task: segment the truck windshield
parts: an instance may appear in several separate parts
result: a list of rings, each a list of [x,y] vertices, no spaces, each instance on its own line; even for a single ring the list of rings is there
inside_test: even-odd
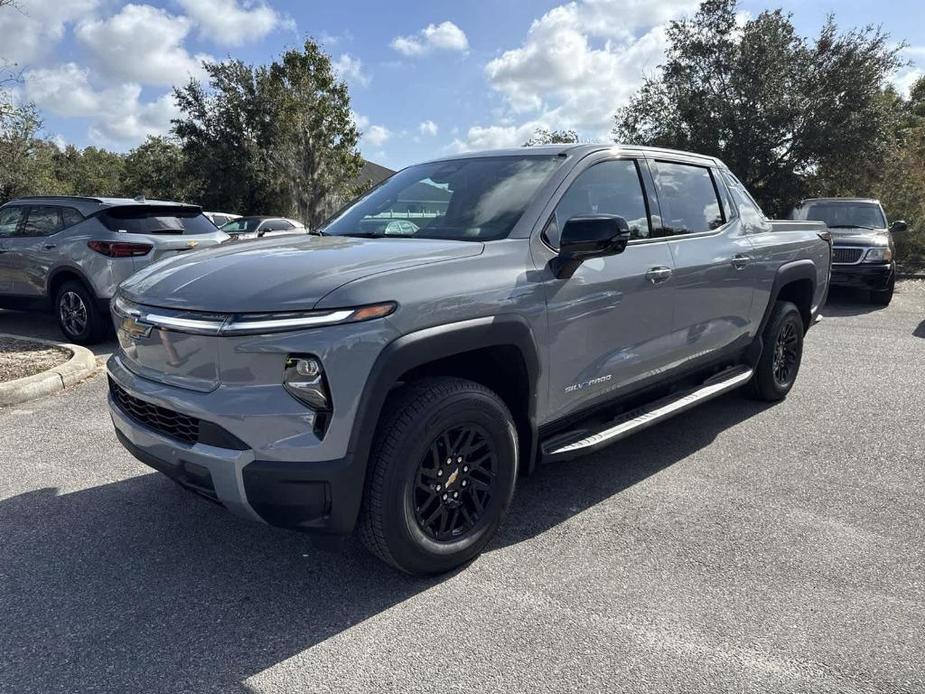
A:
[[[815,221],[825,222],[829,228],[846,228],[879,229],[886,228],[886,222],[880,206],[874,203],[850,202],[807,203],[800,211],[799,218]]]
[[[325,235],[420,238],[483,241],[504,238],[509,234],[538,190],[563,160],[555,156],[526,155],[473,158],[430,163],[410,167],[399,172],[330,220],[322,230]]]

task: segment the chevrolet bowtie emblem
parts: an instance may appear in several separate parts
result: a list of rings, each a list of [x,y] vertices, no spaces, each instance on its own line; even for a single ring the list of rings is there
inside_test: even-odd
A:
[[[199,242],[195,240],[191,240],[186,243],[188,249],[192,249],[197,247]]]
[[[450,475],[447,479],[446,483],[446,487],[450,487],[457,479],[459,475],[459,468],[456,468]]]

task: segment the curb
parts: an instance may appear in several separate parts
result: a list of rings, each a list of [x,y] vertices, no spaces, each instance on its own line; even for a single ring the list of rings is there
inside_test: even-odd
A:
[[[71,352],[71,358],[62,364],[42,373],[6,382],[0,384],[0,407],[19,404],[55,393],[82,380],[97,369],[96,356],[87,348],[74,344],[62,343],[19,335],[0,333],[0,337],[6,337],[58,347]]]

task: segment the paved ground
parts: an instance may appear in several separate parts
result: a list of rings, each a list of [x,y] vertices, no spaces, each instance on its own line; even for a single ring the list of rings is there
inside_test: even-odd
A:
[[[800,380],[787,402],[769,409],[731,395],[584,460],[548,468],[522,484],[503,532],[486,555],[461,573],[424,582],[396,575],[351,544],[343,554],[320,553],[297,535],[239,521],[142,467],[117,446],[103,406],[104,378],[0,415],[0,692],[257,692],[433,691],[822,692],[923,692],[925,680],[925,283],[903,283],[893,305],[881,311],[837,295],[826,320],[810,333]],[[43,323],[0,313],[0,331],[14,331],[13,322],[40,333]]]

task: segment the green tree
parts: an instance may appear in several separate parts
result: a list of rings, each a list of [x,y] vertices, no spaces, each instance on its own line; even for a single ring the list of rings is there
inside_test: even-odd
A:
[[[270,158],[285,182],[291,203],[297,215],[311,228],[319,226],[344,198],[351,195],[364,162],[356,149],[360,134],[353,122],[347,85],[336,77],[330,59],[313,40],[308,39],[301,50],[289,50],[270,66],[268,73],[270,97],[276,106],[275,130]]]
[[[174,92],[183,117],[174,121],[174,133],[181,143],[187,180],[191,181],[191,196],[209,208],[246,214],[261,213],[295,215],[313,227],[323,220],[351,190],[363,162],[356,149],[359,135],[351,117],[347,86],[335,78],[329,57],[312,40],[306,40],[303,50],[289,50],[269,66],[254,67],[239,61],[204,64],[209,76],[208,89],[195,80]]]
[[[925,76],[912,87],[909,98],[904,100],[894,94],[893,99],[899,105],[898,129],[881,174],[874,185],[873,194],[880,199],[890,220],[906,220],[909,226],[908,233],[896,235],[897,255],[900,262],[920,267],[925,266]]]
[[[704,0],[694,18],[670,23],[667,33],[669,45],[666,60],[655,77],[646,80],[632,101],[616,115],[614,134],[619,141],[697,151],[722,158],[771,214],[780,215],[801,198],[809,194],[863,189],[886,159],[894,131],[891,108],[881,89],[901,63],[897,48],[880,29],[869,27],[840,33],[831,16],[813,42],[798,35],[788,15],[776,9],[741,22],[737,19],[737,0]]]
[[[524,143],[525,147],[550,144],[570,144],[579,142],[579,137],[576,131],[572,130],[550,130],[546,128],[537,128],[531,138]]]
[[[58,193],[69,195],[100,196],[118,196],[123,194],[124,155],[92,146],[81,149],[69,144],[62,150],[58,150],[53,157],[54,175],[57,182]]]
[[[143,195],[147,198],[181,201],[190,200],[190,185],[186,178],[186,163],[182,147],[172,138],[160,136],[149,136],[142,144],[130,151],[124,160],[123,194],[129,197]]]
[[[0,92],[0,204],[18,196],[47,192],[52,193],[57,192],[52,163],[52,151],[55,147],[37,138],[43,124],[36,108],[31,104],[20,105],[13,103],[8,94]]]

